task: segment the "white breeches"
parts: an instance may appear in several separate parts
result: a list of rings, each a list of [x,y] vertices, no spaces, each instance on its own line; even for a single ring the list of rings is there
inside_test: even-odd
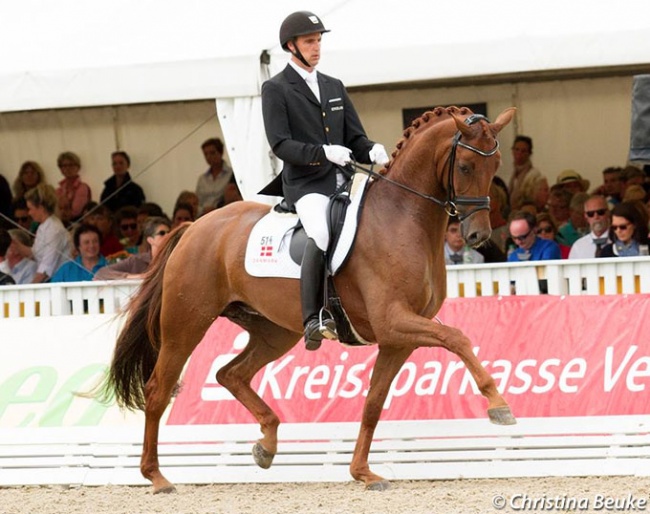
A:
[[[326,216],[329,199],[326,195],[315,193],[310,193],[299,199],[295,204],[296,211],[301,221],[305,231],[308,237],[313,239],[316,244],[321,250],[326,251],[329,241],[329,235]]]

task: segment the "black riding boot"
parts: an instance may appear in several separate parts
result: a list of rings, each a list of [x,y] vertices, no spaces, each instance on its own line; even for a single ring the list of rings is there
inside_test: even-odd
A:
[[[311,351],[316,350],[320,347],[323,338],[336,339],[337,335],[335,322],[326,312],[320,313],[323,307],[324,295],[325,263],[325,256],[312,239],[308,238],[301,266],[301,296],[304,330],[304,338],[306,349]]]

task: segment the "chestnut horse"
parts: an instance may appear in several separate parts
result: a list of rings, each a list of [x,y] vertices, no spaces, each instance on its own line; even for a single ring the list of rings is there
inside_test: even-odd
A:
[[[476,246],[490,238],[488,189],[501,161],[496,136],[513,118],[514,108],[503,111],[493,123],[465,108],[437,108],[419,117],[404,133],[388,165],[372,178],[367,191],[352,255],[333,279],[351,325],[362,339],[379,346],[350,469],[351,475],[370,489],[383,490],[390,484],[371,470],[368,463],[370,446],[391,382],[412,352],[419,347],[442,347],[457,355],[467,367],[487,403],[489,419],[496,424],[512,424],[516,422],[490,376],[473,353],[471,343],[460,330],[432,321],[446,297],[446,274],[443,247],[448,215],[461,217],[463,233],[468,244]],[[217,379],[258,420],[263,437],[253,446],[253,457],[260,467],[269,468],[277,451],[279,418],[249,384],[260,368],[286,354],[303,336],[298,279],[252,277],[245,271],[244,260],[248,237],[255,223],[270,210],[267,205],[238,201],[201,218],[186,229],[173,232],[161,254],[157,256],[127,312],[127,319],[119,336],[104,390],[115,394],[119,406],[144,410],[146,421],[141,463],[141,474],[152,482],[155,493],[176,490],[159,469],[157,449],[160,419],[174,392],[184,365],[214,320],[223,315],[250,333],[248,346],[217,373]]]

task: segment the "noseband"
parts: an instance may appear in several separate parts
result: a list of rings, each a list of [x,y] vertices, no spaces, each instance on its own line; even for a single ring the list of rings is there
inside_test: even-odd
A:
[[[495,138],[495,146],[490,150],[486,152],[465,143],[461,139],[462,133],[458,130],[453,138],[451,151],[448,160],[448,180],[447,197],[445,200],[441,200],[431,195],[424,194],[365,167],[360,166],[355,161],[354,166],[372,176],[386,181],[410,192],[422,198],[432,202],[444,208],[448,215],[456,217],[461,221],[481,210],[489,210],[490,196],[469,197],[471,196],[457,196],[454,187],[453,176],[456,158],[456,154],[458,146],[469,150],[484,157],[494,156],[499,149],[499,142]],[[489,121],[486,117],[480,114],[473,114],[466,118],[465,123],[471,125],[481,120]],[[459,205],[461,207],[474,207],[468,213],[461,213],[458,209]]]

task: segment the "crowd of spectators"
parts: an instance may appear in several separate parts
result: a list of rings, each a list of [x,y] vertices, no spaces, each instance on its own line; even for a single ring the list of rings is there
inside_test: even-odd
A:
[[[197,176],[196,190],[180,191],[170,219],[159,204],[146,201],[146,192],[134,179],[130,171],[131,159],[127,152],[121,150],[110,153],[113,174],[104,183],[103,189],[98,196],[83,179],[82,162],[79,156],[70,150],[60,153],[56,162],[62,177],[57,184],[49,184],[41,164],[31,160],[22,163],[11,188],[6,178],[0,175],[0,285],[48,282],[72,282],[99,279],[132,278],[139,277],[163,243],[171,229],[194,220],[212,210],[241,199],[232,171],[223,158],[223,144],[219,138],[210,138],[200,147],[209,168]]]

